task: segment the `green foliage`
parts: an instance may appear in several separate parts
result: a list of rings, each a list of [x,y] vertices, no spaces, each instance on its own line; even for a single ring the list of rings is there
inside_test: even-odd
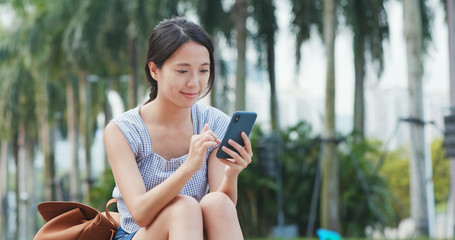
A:
[[[400,220],[404,215],[400,210],[399,205],[393,193],[389,188],[386,178],[376,173],[376,165],[382,153],[380,149],[382,143],[371,140],[355,141],[356,135],[351,135],[346,139],[345,143],[340,145],[340,154],[341,186],[341,209],[342,229],[343,235],[355,237],[361,237],[365,236],[365,228],[368,226],[375,226],[378,224],[383,227],[390,226],[396,226]]]
[[[429,47],[432,41],[432,33],[431,31],[433,23],[434,15],[433,9],[428,6],[428,1],[424,0],[419,0],[420,8],[420,12],[422,24],[422,49],[424,52],[428,52]]]
[[[380,170],[380,174],[386,179],[391,190],[396,197],[399,201],[399,208],[401,205],[401,211],[406,215],[404,216],[409,216],[410,202],[410,189],[409,166],[409,154],[404,148],[400,148],[390,152],[389,151],[383,165]]]
[[[435,139],[431,145],[431,151],[433,171],[433,179],[434,189],[435,205],[448,203],[447,202],[449,196],[450,188],[449,190],[450,184],[450,163],[449,159],[445,158],[444,155],[445,154],[444,149],[442,145],[443,141],[442,139]]]
[[[311,139],[311,127],[308,123],[302,122],[281,132],[280,136],[283,148],[282,156],[278,159],[282,159],[281,175],[282,177],[282,192],[283,196],[285,220],[287,224],[296,224],[302,233],[308,223],[311,201],[311,195],[316,174],[319,151],[319,143]],[[238,207],[239,215],[245,236],[267,236],[270,232],[273,226],[277,224],[277,213],[278,209],[277,196],[278,187],[275,175],[269,173],[279,168],[276,163],[269,164],[265,158],[264,154],[258,151],[266,151],[258,147],[266,137],[259,127],[255,127],[252,132],[251,139],[253,146],[254,155],[252,164],[242,172],[239,178],[239,196]],[[278,146],[270,144],[269,148],[274,148]],[[268,153],[275,153],[274,149]]]
[[[257,26],[257,31],[253,34],[256,47],[258,55],[258,63],[260,66],[265,62],[267,62],[267,49],[270,49],[270,46],[274,46],[275,42],[275,35],[278,30],[278,27],[276,17],[276,8],[274,2],[271,0],[252,0],[251,3],[253,9],[252,16]]]
[[[322,10],[323,0],[290,0],[291,2],[293,16],[292,23],[292,29],[295,34],[296,38],[296,60],[297,66],[300,62],[301,56],[300,49],[303,43],[309,39],[313,33],[311,29],[316,28],[318,31],[319,36],[323,36],[322,31]]]
[[[349,1],[341,1],[342,10],[346,20],[346,25],[352,30],[354,37],[353,41],[354,47],[354,53],[363,59],[368,55],[371,57],[371,60],[374,64],[377,75],[381,75],[384,65],[383,44],[384,40],[387,40],[389,35],[389,27],[385,5],[386,0],[351,0]]]
[[[90,191],[90,206],[94,207],[100,211],[105,211],[106,205],[106,204],[112,197],[112,192],[115,186],[115,181],[112,172],[110,168],[106,168],[103,173],[99,181]],[[116,211],[118,210],[113,210]]]
[[[402,212],[403,217],[409,216],[410,206],[410,188],[409,165],[409,161],[410,157],[408,152],[403,148],[399,148],[399,149],[389,152],[383,166],[380,171],[380,174],[386,178],[389,186],[394,195],[396,196],[398,209]],[[442,146],[442,139],[435,139],[431,145],[431,151],[433,171],[434,196],[436,205],[445,204],[449,196],[450,176],[449,170],[450,168],[450,161],[444,157],[444,150]]]
[[[353,136],[349,136],[347,140],[339,145],[339,154],[341,173],[341,211],[342,233],[348,236],[365,236],[364,227],[379,223],[383,226],[396,226],[399,220],[405,215],[400,203],[389,187],[387,179],[382,175],[377,175],[376,166],[381,153],[381,143],[377,141],[367,140],[355,143]],[[310,218],[311,199],[313,193],[320,155],[320,141],[312,135],[312,127],[307,123],[301,122],[296,125],[282,131],[280,135],[283,149],[281,161],[282,190],[284,205],[285,224],[297,224],[301,236],[305,234]],[[263,237],[268,235],[273,226],[277,224],[277,196],[278,186],[274,175],[268,175],[271,169],[267,167],[267,154],[274,154],[275,150],[270,151],[259,147],[267,136],[261,131],[260,127],[256,127],[251,134],[254,153],[253,163],[243,171],[239,178],[239,196],[238,207],[240,219],[246,237]],[[313,231],[319,227],[319,217],[318,213],[315,217],[315,227]],[[272,165],[272,169],[279,169],[278,165]],[[269,148],[277,147],[272,144]]]
[[[309,221],[310,215],[311,197],[313,192],[314,184],[316,178],[318,162],[320,150],[320,143],[312,138],[312,126],[305,122],[301,122],[285,130],[281,134],[284,149],[283,154],[283,164],[282,168],[283,186],[283,192],[285,216],[286,220],[289,224],[297,224],[300,233],[305,233]],[[315,222],[317,227],[319,221],[319,214]]]
[[[269,230],[273,224],[276,217],[277,208],[276,201],[276,191],[277,187],[273,178],[265,175],[261,163],[258,151],[258,144],[263,134],[263,133],[259,126],[255,126],[252,131],[250,138],[253,148],[254,153],[251,165],[241,173],[238,180],[238,204],[237,206],[239,219],[245,236],[263,236],[267,235]]]

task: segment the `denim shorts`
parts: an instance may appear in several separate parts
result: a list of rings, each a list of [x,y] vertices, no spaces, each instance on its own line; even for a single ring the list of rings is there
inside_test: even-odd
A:
[[[117,232],[115,238],[114,236],[114,240],[131,240],[137,231],[130,233],[129,233],[125,231],[119,226],[117,229]]]

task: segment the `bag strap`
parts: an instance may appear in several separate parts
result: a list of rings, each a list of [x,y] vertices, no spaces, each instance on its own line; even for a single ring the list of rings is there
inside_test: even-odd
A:
[[[114,203],[117,203],[117,199],[115,198],[113,198],[109,200],[106,205],[106,210],[105,212],[107,217],[111,222],[117,226],[120,224],[118,223],[117,222],[114,218],[113,218],[109,212],[109,211],[108,207]]]

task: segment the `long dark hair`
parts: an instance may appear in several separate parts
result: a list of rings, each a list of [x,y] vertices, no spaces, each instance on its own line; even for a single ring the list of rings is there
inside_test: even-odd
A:
[[[213,44],[207,32],[198,25],[184,18],[176,17],[177,18],[166,19],[162,21],[156,26],[151,35],[148,42],[148,47],[147,56],[145,64],[145,72],[147,79],[151,86],[148,103],[152,101],[156,98],[158,91],[158,85],[156,80],[151,76],[148,64],[150,62],[154,62],[157,67],[161,68],[165,61],[172,56],[175,51],[183,44],[191,40],[206,47],[209,53],[210,61],[210,72],[207,87],[203,95],[204,96],[209,93],[213,85],[215,74],[214,67]]]

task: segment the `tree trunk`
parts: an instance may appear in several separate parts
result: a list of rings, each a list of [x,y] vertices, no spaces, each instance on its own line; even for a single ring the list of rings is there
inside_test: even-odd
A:
[[[113,119],[113,115],[111,105],[109,101],[108,94],[111,90],[112,80],[108,78],[106,88],[105,94],[106,92],[106,99],[104,102],[104,107],[105,119],[104,126],[108,126],[106,125]],[[105,150],[104,152],[104,169],[105,171],[109,169],[110,169],[110,165],[109,160],[107,156],[107,152]]]
[[[9,209],[7,199],[9,179],[8,149],[9,142],[13,131],[11,128],[12,122],[12,111],[6,109],[5,98],[0,98],[0,143],[1,141],[0,150],[0,239],[6,239],[8,226],[7,219],[7,214]]]
[[[212,35],[211,37],[215,47],[214,51],[215,71],[215,78],[214,85],[210,93],[210,97],[211,105],[221,110],[226,113],[230,113],[230,108],[234,107],[229,103],[228,95],[230,88],[229,84],[227,80],[226,75],[221,57],[219,46],[219,39],[216,35]]]
[[[90,152],[89,119],[89,109],[90,105],[88,100],[90,94],[88,85],[86,75],[82,70],[79,74],[79,92],[80,110],[79,119],[80,127],[79,127],[82,137],[83,141],[85,161],[84,174],[84,180],[82,185],[83,193],[83,202],[88,203],[90,202],[90,194],[89,192],[91,188],[91,159]]]
[[[449,55],[450,87],[450,99],[451,107],[455,107],[455,2],[452,0],[446,0],[447,11],[446,12],[447,16],[449,44]],[[454,113],[455,113],[455,109],[452,109]]]
[[[364,90],[365,62],[364,49],[364,45],[363,36],[356,36],[354,39],[355,76],[355,84],[354,107],[354,118],[353,129],[356,134],[356,140],[363,140],[365,132],[365,109]]]
[[[40,146],[41,150],[43,154],[45,163],[44,166],[44,177],[45,181],[44,190],[44,201],[56,200],[54,180],[55,182],[55,165],[52,152],[51,154],[51,143],[50,128],[49,123],[47,119],[49,102],[48,97],[46,90],[46,82],[35,82],[36,88],[35,101],[37,106],[35,112],[38,122],[38,131]]]
[[[455,2],[452,0],[446,0],[446,7],[447,7],[446,11],[448,27],[449,56],[450,85],[450,98],[451,114],[455,114]],[[451,215],[453,220],[455,216],[455,158],[451,158],[450,165],[450,185],[451,191],[451,196],[449,200],[452,200],[447,203],[453,205],[447,209],[452,209]],[[452,221],[451,229],[453,233],[455,230],[455,226]]]
[[[218,109],[222,110],[224,108],[221,106],[221,102],[219,99],[219,92],[218,87],[221,86],[221,66],[221,62],[219,50],[218,45],[219,40],[217,36],[215,35],[211,35],[211,38],[213,42],[214,46],[214,55],[215,75],[215,80],[213,84],[214,84],[210,93],[210,105]]]
[[[80,201],[80,177],[79,164],[77,152],[77,145],[78,147],[76,136],[77,127],[76,126],[76,121],[74,92],[74,88],[72,82],[68,81],[66,87],[67,112],[68,130],[68,138],[70,145],[70,153],[71,162],[70,181],[70,199],[73,201]]]
[[[321,207],[321,227],[340,232],[339,194],[339,164],[337,158],[337,149],[335,119],[335,60],[334,53],[337,21],[336,16],[336,0],[328,0],[323,2],[323,17],[324,35],[327,63],[326,68],[326,89],[325,110],[324,129],[323,136],[324,140],[322,154],[322,161],[323,165],[322,170]]]
[[[430,232],[429,220],[430,206],[435,203],[428,200],[429,195],[427,183],[427,177],[431,183],[431,178],[427,172],[431,170],[431,160],[426,157],[425,146],[424,124],[418,121],[423,121],[424,117],[423,106],[422,71],[422,43],[423,39],[421,18],[419,1],[411,0],[403,0],[404,22],[404,33],[406,44],[409,96],[409,107],[410,117],[417,120],[410,123],[411,158],[410,167],[410,183],[411,205],[411,217],[414,221],[416,225],[416,234],[429,236]]]
[[[237,52],[237,59],[236,82],[236,88],[235,86],[236,97],[235,106],[238,111],[246,110],[246,99],[245,101],[246,93],[246,21],[247,17],[246,4],[245,0],[236,0],[234,6],[235,28],[236,32]]]
[[[13,181],[15,193],[15,202],[16,200],[14,211],[16,215],[16,226],[20,225],[19,212],[19,190],[19,176],[18,172],[19,166],[19,132],[17,128],[16,128],[12,131],[14,131],[14,135],[12,143],[13,146],[14,166],[16,170],[14,174],[14,179]],[[19,239],[19,231],[18,227],[16,227],[13,232],[12,235],[14,236],[13,239]]]
[[[128,109],[130,109],[134,108],[137,104],[138,93],[137,88],[137,84],[138,80],[137,73],[138,66],[137,61],[137,53],[136,38],[134,37],[130,37],[128,38],[129,48],[130,64],[129,69],[130,73],[129,86],[128,97],[129,95],[128,104]]]
[[[26,171],[27,169],[26,176],[26,185],[27,191],[26,212],[27,218],[25,219],[27,227],[26,239],[33,239],[36,227],[36,209],[34,205],[35,201],[35,191],[36,187],[35,182],[34,155],[35,140],[33,139],[27,138],[25,148],[26,146]]]
[[[6,231],[7,227],[6,220],[6,216],[8,209],[6,199],[7,201],[8,183],[8,140],[4,139],[1,140],[0,157],[0,239],[6,239]]]
[[[267,46],[267,66],[269,78],[271,95],[270,114],[271,112],[271,122],[272,130],[279,130],[280,126],[279,116],[279,112],[278,99],[276,91],[275,65],[275,56],[274,52],[275,50],[273,41],[268,41]]]
[[[28,198],[27,185],[27,177],[28,179],[26,152],[27,152],[26,145],[26,128],[24,123],[19,123],[18,130],[18,142],[17,140],[18,149],[17,180],[17,190],[18,216],[18,239],[28,239],[27,232],[29,228],[28,224],[27,207]]]

